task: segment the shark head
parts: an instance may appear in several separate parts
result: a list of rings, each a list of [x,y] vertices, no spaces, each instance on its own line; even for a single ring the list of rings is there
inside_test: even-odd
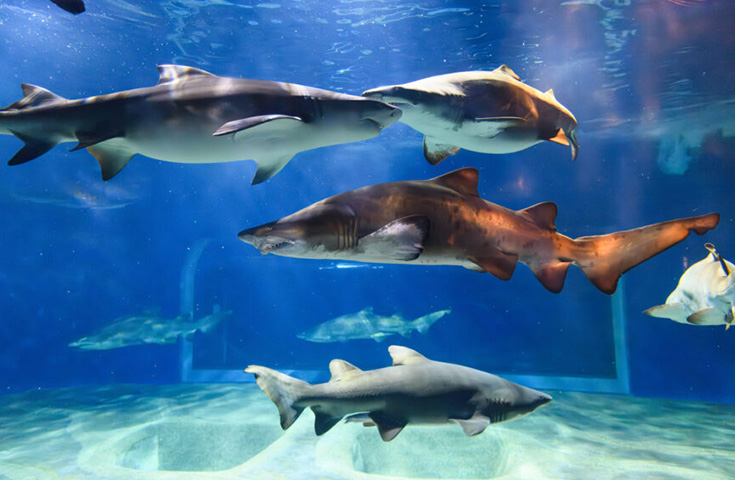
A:
[[[492,423],[508,421],[523,417],[532,413],[538,408],[551,402],[552,398],[550,395],[530,388],[508,382],[505,392],[495,390],[484,398],[483,405],[479,409],[480,412],[490,418]]]
[[[329,258],[331,252],[338,252],[354,246],[356,242],[354,227],[355,223],[355,213],[349,205],[343,204],[326,204],[320,202],[279,220],[241,231],[238,236],[241,240],[254,246],[263,254],[272,254],[291,257],[308,258]]]
[[[320,123],[326,126],[344,143],[348,141],[359,141],[375,137],[384,129],[396,123],[401,117],[402,111],[398,108],[381,101],[349,95],[340,95],[335,98],[336,101],[323,100],[319,102],[319,107],[314,113]]]

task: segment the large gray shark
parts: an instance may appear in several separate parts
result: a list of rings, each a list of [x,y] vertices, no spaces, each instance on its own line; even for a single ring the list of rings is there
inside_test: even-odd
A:
[[[721,257],[712,244],[708,243],[704,247],[710,252],[707,256],[687,269],[681,277],[676,288],[668,297],[665,304],[652,307],[642,312],[648,315],[660,318],[667,318],[680,323],[694,325],[726,325],[726,330],[731,326],[735,317],[735,265]]]
[[[121,318],[108,325],[91,335],[70,343],[69,346],[79,348],[83,350],[107,350],[142,344],[167,344],[176,342],[179,336],[189,338],[197,331],[208,332],[224,319],[230,316],[233,312],[215,310],[213,313],[193,322],[184,315],[180,315],[174,318],[164,318],[150,312]]]
[[[567,270],[571,264],[577,265],[597,288],[610,295],[615,291],[619,277],[628,270],[686,238],[691,231],[702,234],[714,228],[720,221],[717,213],[659,223],[627,231],[572,239],[556,232],[555,223],[557,208],[554,203],[544,202],[516,212],[480,198],[477,188],[479,174],[474,168],[464,168],[430,180],[393,182],[369,186],[335,195],[278,220],[240,232],[239,238],[259,249],[261,253],[303,258],[348,260],[364,262],[462,266],[480,272],[488,272],[504,280],[510,279],[519,260],[529,266],[539,281],[551,292],[562,291]]]
[[[307,341],[320,343],[341,342],[358,339],[372,339],[378,342],[382,342],[388,336],[399,334],[405,337],[409,337],[412,331],[416,330],[422,334],[426,334],[428,330],[434,323],[452,310],[447,309],[433,312],[413,320],[407,320],[400,315],[384,316],[376,315],[371,307],[367,307],[359,312],[343,315],[320,324],[296,336]]]
[[[383,441],[390,441],[407,425],[458,423],[467,435],[476,435],[483,432],[490,424],[511,420],[528,414],[553,400],[549,395],[511,382],[491,374],[460,365],[433,361],[406,347],[392,346],[388,349],[393,361],[393,366],[369,371],[364,371],[342,360],[332,360],[329,366],[332,377],[328,383],[313,385],[262,366],[251,365],[244,371],[255,375],[257,383],[279,409],[281,427],[285,430],[290,427],[306,407],[311,407],[316,416],[315,433],[322,436],[346,415],[357,414],[359,418],[377,426]]]
[[[400,121],[424,134],[424,155],[431,164],[436,164],[463,148],[477,152],[497,154],[516,152],[530,147],[545,140],[571,146],[572,160],[576,159],[578,148],[576,135],[577,122],[573,114],[557,101],[552,90],[542,92],[521,82],[519,77],[506,64],[492,71],[477,71],[461,72],[435,76],[400,85],[385,86],[365,91],[363,96],[384,101],[400,107],[404,113]]]
[[[25,163],[45,153],[59,143],[74,141],[78,143],[72,150],[85,148],[100,162],[103,180],[113,178],[136,153],[164,161],[184,163],[211,163],[253,159],[259,164],[252,184],[265,181],[280,171],[296,153],[314,148],[374,138],[384,128],[396,122],[402,113],[399,109],[378,101],[289,83],[220,77],[193,67],[161,65],[158,85],[77,100],[68,100],[40,87],[23,83],[24,98],[0,111],[0,134],[13,134],[26,143],[9,162],[10,166]]]

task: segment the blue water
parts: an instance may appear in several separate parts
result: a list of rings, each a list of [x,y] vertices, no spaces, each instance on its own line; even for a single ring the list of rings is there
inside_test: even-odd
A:
[[[340,269],[330,262],[263,256],[237,238],[238,231],[281,217],[325,197],[365,185],[389,181],[430,178],[467,165],[479,169],[481,197],[516,210],[546,200],[559,204],[558,231],[572,237],[605,233],[713,211],[722,213],[721,226],[704,237],[694,236],[625,274],[623,290],[631,394],[735,403],[735,384],[730,380],[735,362],[735,334],[720,327],[695,327],[643,316],[642,310],[664,302],[686,267],[706,256],[702,244],[711,241],[726,258],[735,259],[732,183],[734,169],[735,36],[731,32],[735,14],[728,1],[615,1],[563,2],[385,1],[293,1],[285,2],[88,0],[85,14],[73,17],[44,0],[19,0],[0,4],[0,105],[20,99],[20,82],[39,85],[72,99],[155,84],[157,64],[178,63],[199,67],[219,75],[285,81],[356,94],[367,89],[455,71],[492,69],[507,63],[527,84],[553,93],[579,120],[580,158],[571,163],[568,148],[546,142],[516,154],[493,156],[463,151],[434,167],[423,159],[420,134],[399,123],[372,140],[300,153],[280,174],[262,185],[249,186],[256,167],[251,161],[206,165],[165,163],[138,156],[115,178],[103,184],[95,159],[65,143],[28,165],[0,167],[0,386],[3,392],[86,384],[179,382],[179,347],[150,345],[98,352],[73,350],[67,344],[119,318],[156,307],[169,318],[179,314],[179,276],[190,249],[201,239],[209,239],[195,274],[196,317],[208,314],[217,304],[234,315],[209,335],[197,334],[194,340],[194,368],[236,370],[253,363],[286,369],[325,370],[331,358],[343,358],[365,369],[388,364],[387,345],[400,342],[431,357],[505,374],[612,378],[616,375],[611,302],[572,267],[562,294],[549,294],[523,265],[509,282],[455,267],[372,265]],[[398,313],[410,319],[449,307],[453,310],[422,336],[328,344],[307,343],[295,336],[313,325],[370,306],[383,315]],[[10,159],[22,142],[10,136],[1,136],[2,159]]]

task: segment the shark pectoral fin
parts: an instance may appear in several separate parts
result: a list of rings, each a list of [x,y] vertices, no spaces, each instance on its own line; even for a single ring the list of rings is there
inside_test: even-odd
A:
[[[251,128],[270,123],[274,126],[279,123],[279,127],[285,127],[297,125],[288,123],[295,122],[303,123],[301,117],[277,114],[271,115],[265,115],[255,116],[234,120],[226,123],[219,127],[212,135],[219,136],[237,133]]]
[[[490,424],[490,419],[486,416],[476,412],[471,418],[463,420],[461,419],[452,419],[461,426],[464,432],[468,436],[474,436],[479,434],[483,432]]]
[[[331,375],[330,382],[348,379],[363,372],[362,370],[346,361],[338,359],[334,359],[329,363],[329,368]]]
[[[314,412],[315,416],[315,422],[314,426],[316,435],[319,436],[324,434],[340,421],[342,417],[335,417],[320,410],[312,407],[312,411]]]
[[[112,178],[124,168],[135,153],[131,151],[121,142],[113,140],[87,147],[87,151],[95,157],[100,165],[103,180],[108,180]]]
[[[539,281],[546,289],[553,293],[559,293],[563,288],[567,271],[572,262],[553,261],[555,262],[552,262],[530,266],[534,274]]]
[[[570,144],[563,130],[560,128],[555,136],[548,139],[547,140],[551,142],[557,143],[562,145],[569,146]]]
[[[518,256],[501,252],[492,252],[492,254],[480,257],[473,257],[468,259],[479,268],[472,268],[472,269],[480,272],[487,272],[502,280],[509,280],[512,276],[518,261]]]
[[[113,131],[101,133],[93,132],[76,132],[76,136],[78,140],[78,144],[70,150],[74,151],[89,147],[114,138],[124,137],[125,132],[121,130],[117,131]]]
[[[293,154],[289,153],[276,157],[260,158],[255,160],[258,166],[254,177],[251,183],[253,185],[259,184],[271,178],[281,171],[289,161],[293,158]]]
[[[725,323],[724,315],[719,310],[709,307],[700,310],[687,317],[687,322],[694,325],[719,325]]]
[[[10,132],[26,144],[8,161],[8,165],[17,165],[25,163],[43,155],[59,143],[58,141],[44,138],[36,138],[22,134],[22,133],[10,130]]]
[[[395,220],[358,240],[357,247],[361,253],[372,258],[405,261],[415,260],[423,252],[425,240],[428,234],[430,226],[430,219],[422,215],[412,215]]]
[[[426,160],[432,165],[436,165],[451,155],[455,155],[460,149],[460,147],[453,145],[440,143],[430,137],[426,136],[425,135],[423,145],[423,150]]]
[[[387,442],[393,440],[407,424],[407,421],[396,418],[382,411],[372,411],[368,413],[369,417],[377,427],[383,441]]]
[[[643,311],[644,314],[658,318],[675,319],[684,319],[688,316],[688,312],[682,303],[678,303],[664,304],[655,306]]]
[[[388,348],[390,355],[393,360],[393,366],[416,364],[431,361],[416,351],[406,347],[395,345],[393,345]]]

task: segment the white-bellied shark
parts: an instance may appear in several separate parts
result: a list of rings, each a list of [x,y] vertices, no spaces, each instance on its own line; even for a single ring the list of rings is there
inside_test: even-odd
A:
[[[721,257],[712,244],[708,243],[704,247],[710,252],[704,259],[689,267],[681,277],[676,288],[668,297],[665,304],[652,307],[642,313],[659,318],[667,318],[680,323],[695,325],[726,325],[726,330],[731,326],[735,317],[735,265]]]
[[[358,419],[376,425],[383,441],[391,441],[407,425],[422,425],[458,423],[469,436],[480,434],[491,424],[511,420],[528,414],[553,400],[549,395],[511,382],[486,372],[455,364],[433,361],[408,348],[394,345],[388,348],[394,366],[373,370],[363,371],[343,360],[331,360],[329,367],[332,377],[328,383],[313,385],[265,367],[252,365],[244,371],[255,375],[257,383],[278,408],[281,426],[284,430],[290,427],[306,407],[311,407],[316,416],[315,433],[321,436],[347,415],[358,414]]]
[[[431,326],[445,315],[451,313],[449,309],[437,311],[412,320],[407,320],[398,314],[387,316],[376,315],[371,307],[367,307],[359,312],[343,315],[324,322],[296,336],[302,339],[317,343],[344,342],[357,339],[372,339],[379,343],[389,336],[399,334],[408,338],[414,330],[422,334],[426,334]]]
[[[549,141],[571,146],[572,160],[576,159],[578,148],[576,135],[577,122],[573,114],[557,101],[552,90],[542,92],[521,82],[519,77],[506,64],[492,71],[477,71],[461,72],[435,76],[400,85],[385,86],[365,91],[363,96],[384,101],[401,108],[403,113],[400,121],[424,134],[424,156],[432,164],[436,164],[463,148],[480,153],[504,154],[523,150],[543,141]]]
[[[76,341],[69,343],[69,347],[74,347],[84,350],[107,350],[142,344],[167,344],[176,342],[180,336],[189,339],[198,331],[207,333],[223,320],[231,315],[233,311],[220,311],[216,309],[213,313],[197,320],[190,320],[185,314],[172,318],[161,317],[153,312],[146,312],[121,318],[105,326],[90,336],[83,337]]]
[[[213,163],[252,159],[259,165],[252,184],[261,183],[279,172],[296,153],[315,148],[374,138],[384,128],[396,122],[402,113],[399,109],[379,101],[290,83],[220,77],[194,67],[163,65],[158,67],[160,75],[158,85],[77,100],[68,100],[40,87],[23,83],[24,99],[0,110],[0,134],[12,134],[26,143],[9,162],[10,166],[25,163],[45,153],[59,143],[74,141],[78,143],[72,150],[85,148],[100,162],[103,179],[108,180],[117,174],[136,153],[160,160],[182,163]]]
[[[558,292],[562,290],[567,270],[571,264],[577,265],[597,288],[610,295],[615,291],[619,277],[633,267],[685,239],[692,230],[701,235],[719,224],[719,214],[715,213],[659,223],[622,232],[572,239],[556,232],[557,206],[551,202],[544,202],[516,212],[480,198],[478,191],[478,171],[472,168],[463,168],[430,180],[404,181],[373,185],[335,195],[278,220],[240,232],[239,238],[259,249],[261,253],[303,258],[431,265],[457,265],[481,272],[488,272],[504,280],[510,279],[518,261],[525,263],[548,290]]]

